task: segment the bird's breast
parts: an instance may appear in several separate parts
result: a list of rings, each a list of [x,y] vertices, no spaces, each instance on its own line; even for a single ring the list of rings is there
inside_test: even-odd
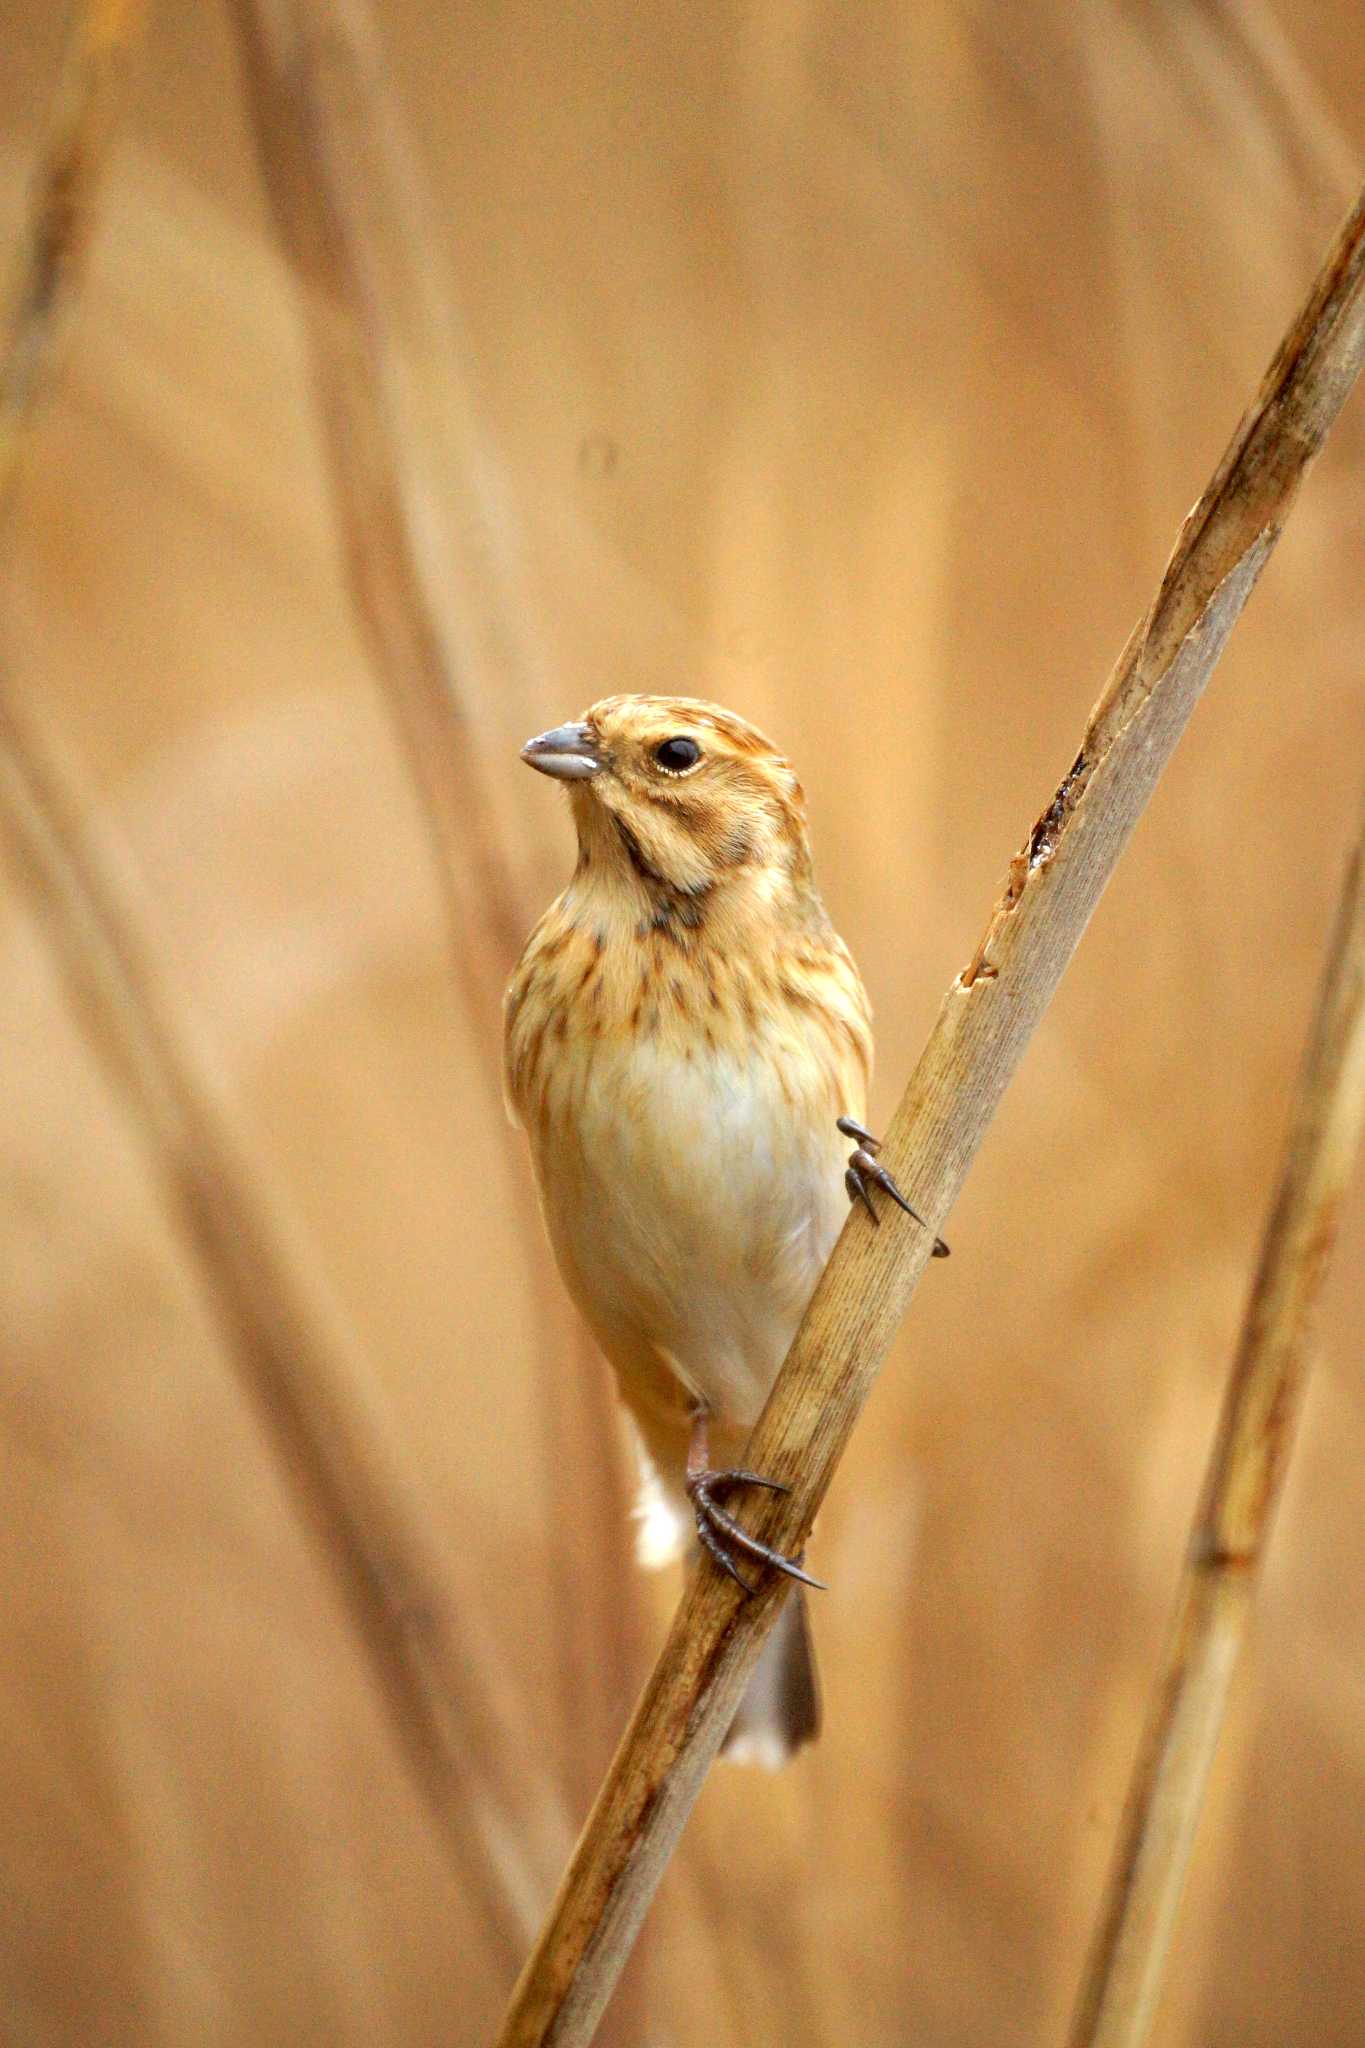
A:
[[[741,1422],[756,1414],[846,1212],[839,1113],[862,1114],[866,1071],[859,1039],[816,1001],[783,995],[777,980],[746,965],[677,959],[612,978],[609,959],[588,975],[577,965],[546,963],[555,990],[527,988],[509,1021],[509,1082],[530,1136],[544,1210],[562,1270],[585,1315],[625,1377],[643,1349],[668,1359],[686,1386]]]

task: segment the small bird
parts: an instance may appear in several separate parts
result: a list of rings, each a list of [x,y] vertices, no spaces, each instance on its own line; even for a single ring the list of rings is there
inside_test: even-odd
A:
[[[640,1561],[655,1567],[698,1547],[750,1591],[753,1569],[775,1568],[816,1586],[802,1565],[752,1538],[725,1505],[745,1488],[775,1484],[741,1467],[740,1451],[778,1371],[852,1198],[878,1222],[875,1188],[915,1214],[875,1155],[879,1146],[862,1123],[872,1055],[869,1005],[857,970],[815,891],[802,788],[786,759],[750,724],[714,704],[681,697],[620,695],[597,702],[582,719],[529,740],[521,758],[567,786],[578,836],[576,871],[529,937],[505,998],[505,1081],[510,1114],[526,1130],[547,1231],[566,1287],[615,1370],[640,1452]],[[819,1731],[820,1703],[801,1588],[785,1604],[724,1745],[731,1758],[778,1765]]]

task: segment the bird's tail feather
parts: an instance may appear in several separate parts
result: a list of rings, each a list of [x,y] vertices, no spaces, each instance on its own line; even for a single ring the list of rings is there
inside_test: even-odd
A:
[[[804,1594],[798,1586],[787,1598],[766,1644],[720,1751],[731,1762],[759,1764],[771,1769],[781,1767],[801,1746],[817,1737],[821,1722],[821,1702]]]

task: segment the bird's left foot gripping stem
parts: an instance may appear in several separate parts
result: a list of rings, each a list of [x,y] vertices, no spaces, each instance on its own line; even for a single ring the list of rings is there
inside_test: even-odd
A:
[[[904,1197],[893,1177],[875,1158],[881,1143],[851,1116],[839,1116],[836,1127],[846,1136],[856,1141],[857,1147],[850,1159],[845,1175],[845,1186],[851,1202],[862,1201],[874,1224],[881,1224],[872,1198],[871,1190],[874,1185],[883,1190],[908,1214],[927,1229],[927,1222]],[[949,1256],[950,1247],[935,1235],[932,1254],[936,1259]]]
[[[738,1570],[732,1551],[754,1558],[813,1588],[825,1590],[823,1583],[806,1572],[798,1560],[787,1557],[748,1533],[720,1503],[729,1493],[746,1486],[755,1486],[779,1493],[789,1493],[789,1487],[745,1469],[713,1470],[709,1466],[708,1412],[699,1408],[693,1416],[685,1488],[694,1508],[698,1540],[726,1574],[750,1594],[756,1589]]]

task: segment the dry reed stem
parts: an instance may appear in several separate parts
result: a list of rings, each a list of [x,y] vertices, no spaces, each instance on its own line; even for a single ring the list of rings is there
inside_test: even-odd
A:
[[[1276,539],[1300,481],[1346,397],[1365,353],[1365,194],[1359,199],[1205,493],[1186,521],[1152,607],[1133,635],[1088,723],[1077,757],[1010,868],[1008,883],[969,965],[954,982],[886,1135],[884,1158],[933,1227],[940,1228],[1011,1077]],[[590,1816],[497,2038],[498,2048],[580,2048],[590,2037],[788,1588],[776,1575],[747,1601],[717,1569],[695,1573]],[[876,1230],[855,1210],[846,1223],[749,1444],[745,1462],[793,1488],[756,1517],[757,1533],[790,1553],[800,1549],[929,1254],[933,1236],[897,1214]]]
[[[1365,1114],[1365,827],[1363,822],[1346,874],[1295,1102],[1287,1148],[1184,1567],[1177,1605],[1130,1788],[1119,1841],[1070,2037],[1072,2048],[1138,2048],[1149,2036],[1233,1673],[1246,1635],[1254,1584],[1286,1466],[1303,1390],[1311,1316],[1321,1289]]]
[[[175,1025],[120,891],[79,823],[78,806],[12,706],[0,702],[0,809],[94,1042],[121,1087],[196,1252],[235,1363],[335,1571],[408,1762],[437,1820],[439,1835],[496,1950],[510,1958],[530,1925],[541,1872],[559,1857],[567,1830],[551,1799],[527,1818],[524,1782],[501,1767],[516,1702],[495,1643],[479,1641],[467,1616],[457,1623],[445,1566],[426,1533],[433,1520],[412,1486],[344,1331],[287,1241],[204,1071]],[[139,0],[91,0],[74,17],[49,144],[23,247],[10,343],[0,373],[0,511],[41,398],[57,376],[60,335],[81,280],[96,187],[116,113],[127,48],[141,21]]]
[[[428,1535],[434,1519],[413,1486],[344,1328],[276,1216],[204,1068],[175,1020],[107,863],[90,841],[71,793],[10,704],[0,698],[0,817],[94,1047],[125,1101],[199,1266],[239,1376],[337,1581],[406,1760],[436,1821],[438,1834],[497,1954],[511,1959],[525,1938],[544,1871],[561,1855],[568,1830],[549,1799],[529,1799],[505,1738],[514,1700],[497,1651],[453,1605],[444,1560]]]
[[[397,109],[385,82],[372,21],[360,0],[232,0],[260,169],[280,238],[302,283],[311,363],[350,587],[369,652],[403,744],[438,853],[437,878],[445,899],[454,963],[482,1049],[495,1056],[502,987],[525,933],[525,918],[480,761],[482,739],[461,688],[458,664],[445,623],[443,535],[429,510],[437,495],[428,457],[412,428],[409,381],[417,364],[439,363],[449,352],[448,328],[432,302],[444,263]]]
[[[82,0],[69,32],[48,138],[20,251],[6,321],[8,344],[0,371],[0,519],[8,511],[27,435],[56,373],[67,312],[78,288],[93,222],[95,199],[122,103],[128,56],[145,18],[142,0]]]
[[[367,0],[233,0],[261,171],[282,241],[301,279],[315,386],[350,587],[378,681],[402,743],[432,837],[457,980],[489,1088],[500,1103],[502,990],[532,920],[480,761],[482,739],[447,621],[452,562],[436,508],[442,496],[413,406],[414,379],[435,377],[452,360],[454,324],[443,304],[444,255],[400,108],[388,80]],[[570,1774],[592,1749],[566,1739],[593,1707],[603,1747],[615,1732],[611,1704],[626,1684],[623,1618],[632,1611],[625,1512],[607,1378],[553,1280],[528,1176],[522,1168],[512,1184],[540,1332],[534,1350],[541,1445],[538,1491],[551,1530],[546,1560],[557,1581],[550,1603],[562,1707],[556,1725]],[[578,1646],[589,1636],[612,1651],[586,1671]],[[585,1491],[603,1512],[584,1513]]]

